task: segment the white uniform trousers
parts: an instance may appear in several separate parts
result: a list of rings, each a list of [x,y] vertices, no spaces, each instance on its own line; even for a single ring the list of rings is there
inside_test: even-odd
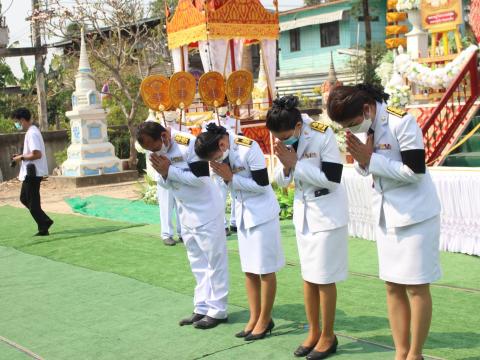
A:
[[[207,315],[213,318],[222,319],[227,317],[227,301],[229,285],[228,262],[227,256],[226,237],[221,216],[203,225],[195,228],[190,228],[186,226],[182,226],[182,235],[186,249],[192,272],[195,278],[196,282],[194,297],[194,312],[198,314]]]
[[[217,186],[221,192],[222,196],[225,206],[226,208],[227,200],[227,199],[230,193],[231,201],[231,207],[230,220],[228,223],[226,215],[224,218],[224,227],[227,228],[229,223],[231,227],[232,226],[236,227],[235,206],[235,200],[233,196],[232,197],[231,192],[229,188],[225,183],[221,177],[215,176],[214,181],[214,182]]]
[[[157,184],[157,194],[159,206],[161,228],[161,232],[162,240],[174,236],[174,232],[173,215],[175,211],[177,235],[181,235],[181,225],[178,213],[175,199],[171,191],[162,187]]]

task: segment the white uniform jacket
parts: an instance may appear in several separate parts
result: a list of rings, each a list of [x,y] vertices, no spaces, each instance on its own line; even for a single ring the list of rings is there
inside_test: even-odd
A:
[[[295,183],[294,213],[293,220],[297,230],[302,231],[306,220],[310,232],[314,233],[320,231],[332,230],[344,226],[348,223],[348,213],[346,193],[344,187],[340,184],[343,166],[335,135],[331,128],[319,122],[315,122],[306,115],[302,115],[304,122],[296,151],[298,160],[294,170],[290,172],[289,176],[285,177],[282,163],[275,169],[275,180],[279,186],[287,187],[293,179]]]
[[[229,157],[228,157],[231,169],[234,174],[230,184],[234,198],[235,196],[237,227],[242,225],[247,229],[265,223],[279,216],[280,209],[275,195],[269,181],[264,155],[258,143],[248,138],[229,133],[230,146]]]
[[[379,225],[381,212],[383,208],[387,228],[401,227],[418,223],[440,214],[440,203],[434,186],[425,164],[425,155],[422,132],[413,116],[401,110],[389,107],[384,103],[377,103],[377,111],[375,121],[372,125],[374,133],[374,150],[368,168],[363,170],[356,162],[355,167],[359,173],[365,176],[372,174],[374,182],[373,203],[373,209],[376,222]]]
[[[221,196],[209,175],[209,169],[208,162],[200,160],[196,155],[194,150],[195,136],[188,134],[171,129],[171,145],[166,155],[171,162],[166,180],[162,176],[158,176],[158,184],[163,187],[171,190],[176,200],[180,219],[183,226],[194,228],[205,224],[217,217],[223,217],[224,208]]]

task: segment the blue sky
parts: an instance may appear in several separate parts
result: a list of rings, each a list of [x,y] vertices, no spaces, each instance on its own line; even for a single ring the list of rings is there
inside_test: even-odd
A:
[[[10,43],[17,41],[23,46],[31,46],[30,31],[30,24],[24,19],[29,15],[31,7],[31,0],[1,0],[3,14],[6,18],[6,21],[10,31]],[[301,6],[303,4],[303,0],[278,0],[280,10],[286,10]],[[22,74],[19,66],[19,58],[8,58],[7,62],[18,77]],[[262,3],[267,7],[273,7],[273,0],[262,0]],[[33,57],[26,57],[27,65],[32,66],[33,64]],[[66,0],[61,1],[66,5],[75,3],[73,0]],[[150,1],[148,0],[144,0],[147,5]]]

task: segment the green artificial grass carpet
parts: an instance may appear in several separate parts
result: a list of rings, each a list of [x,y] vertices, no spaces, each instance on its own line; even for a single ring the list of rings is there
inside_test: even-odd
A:
[[[210,332],[178,327],[178,319],[191,312],[194,281],[190,271],[183,246],[164,247],[159,238],[159,225],[141,225],[68,215],[52,215],[55,222],[50,238],[32,238],[36,228],[27,211],[10,207],[0,207],[0,247],[0,292],[1,311],[0,316],[0,335],[18,343],[47,359],[194,359],[206,356],[213,359],[291,359],[293,350],[301,343],[306,333],[301,280],[292,222],[282,222],[283,242],[288,264],[278,275],[278,292],[273,314],[277,325],[271,338],[250,345],[232,336],[241,329],[247,317],[245,292],[234,235],[228,240],[231,290],[229,300],[231,322]],[[480,336],[478,308],[480,297],[480,264],[477,258],[458,254],[442,253],[442,263],[445,276],[433,289],[434,311],[431,332],[425,348],[426,354],[445,359],[478,359],[480,355]],[[350,278],[339,285],[336,331],[340,334],[387,346],[392,346],[386,313],[384,286],[377,276],[375,243],[354,238],[350,242]],[[340,336],[339,359],[392,359],[394,354],[382,347]],[[6,344],[0,347],[0,359],[11,359],[5,354],[13,352]],[[474,290],[455,288],[449,286],[469,288]]]

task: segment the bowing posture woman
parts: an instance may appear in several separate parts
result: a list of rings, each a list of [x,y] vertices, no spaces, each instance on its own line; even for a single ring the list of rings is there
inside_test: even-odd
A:
[[[267,115],[267,127],[276,139],[275,152],[281,164],[275,171],[275,179],[278,185],[286,187],[294,180],[295,184],[294,213],[293,218],[295,228],[302,275],[304,282],[304,293],[305,309],[309,326],[308,338],[295,350],[294,355],[300,357],[305,355],[309,359],[323,359],[336,352],[338,342],[334,332],[334,326],[337,292],[335,283],[347,279],[348,267],[348,233],[347,224],[348,220],[347,201],[345,190],[340,184],[343,167],[334,132],[328,126],[312,120],[297,109],[298,99],[292,95],[276,100]],[[321,331],[319,324],[320,311],[322,320]]]
[[[271,315],[276,293],[276,274],[284,265],[285,261],[280,239],[279,206],[274,193],[270,184],[264,156],[258,144],[253,140],[227,132],[225,128],[212,123],[207,126],[206,132],[199,134],[195,144],[195,151],[199,158],[210,161],[210,165],[214,172],[224,180],[230,187],[235,200],[239,250],[242,270],[246,277],[246,288],[250,311],[250,318],[243,330],[236,334],[237,337],[242,337],[246,340],[255,340],[264,338],[266,334],[272,330],[274,325]]]
[[[439,260],[440,204],[433,184],[425,164],[425,154],[422,133],[413,116],[399,109],[388,107],[385,102],[389,97],[379,89],[364,84],[355,86],[337,86],[330,94],[327,106],[329,117],[347,129],[347,149],[355,159],[355,168],[364,176],[371,174],[373,178],[373,210],[377,226],[376,237],[379,260],[379,277],[386,282],[388,314],[396,350],[396,360],[422,360],[422,348],[428,335],[432,312],[432,302],[429,287],[430,283],[439,279],[441,275]],[[367,133],[365,144],[355,136],[356,133]]]

